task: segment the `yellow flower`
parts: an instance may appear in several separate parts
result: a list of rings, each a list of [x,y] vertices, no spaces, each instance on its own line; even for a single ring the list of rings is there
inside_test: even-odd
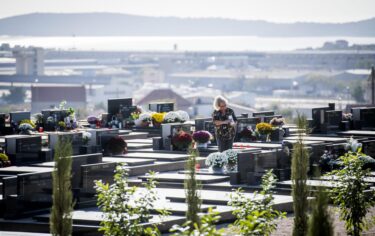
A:
[[[153,113],[152,115],[152,119],[156,122],[161,123],[163,122],[165,113]]]
[[[270,124],[262,122],[263,123],[258,123],[256,126],[256,130],[261,134],[270,134],[272,131],[272,126]]]

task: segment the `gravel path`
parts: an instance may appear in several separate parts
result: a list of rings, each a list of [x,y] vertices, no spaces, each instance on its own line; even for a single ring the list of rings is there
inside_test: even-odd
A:
[[[273,236],[288,236],[292,235],[293,223],[293,215],[288,215],[287,218],[278,221],[278,226],[276,230],[272,235]],[[343,236],[347,235],[345,228],[345,224],[344,222],[339,220],[339,213],[337,208],[331,208],[334,218],[334,235],[337,236]],[[371,228],[363,233],[363,235],[370,236],[375,236],[375,226],[372,226]],[[368,217],[375,216],[375,207],[373,207],[368,214]]]

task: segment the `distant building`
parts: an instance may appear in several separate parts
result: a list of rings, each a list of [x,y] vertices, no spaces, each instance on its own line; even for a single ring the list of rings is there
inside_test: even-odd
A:
[[[15,48],[13,51],[13,55],[16,59],[16,74],[19,75],[25,75],[30,76],[43,75],[44,73],[44,52],[43,48],[40,48],[33,47],[29,48]]]
[[[31,112],[34,113],[40,112],[42,110],[58,107],[61,102],[65,100],[67,102],[67,106],[70,107],[84,109],[86,108],[86,91],[85,86],[31,86]]]

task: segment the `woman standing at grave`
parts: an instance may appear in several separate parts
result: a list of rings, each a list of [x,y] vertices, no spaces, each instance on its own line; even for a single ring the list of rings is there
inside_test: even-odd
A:
[[[212,115],[214,126],[215,124],[215,134],[219,150],[221,152],[232,148],[235,135],[236,131],[236,125],[237,119],[235,115],[233,110],[227,106],[228,102],[225,98],[221,96],[217,96],[214,100],[213,107],[214,107],[214,111]]]

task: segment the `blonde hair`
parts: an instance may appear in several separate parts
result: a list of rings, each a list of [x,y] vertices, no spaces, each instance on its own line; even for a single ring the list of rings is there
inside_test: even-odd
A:
[[[213,103],[213,107],[215,110],[219,110],[221,108],[219,107],[220,103],[225,103],[227,106],[228,104],[227,98],[226,100],[223,96],[218,95],[220,96],[216,96]]]

